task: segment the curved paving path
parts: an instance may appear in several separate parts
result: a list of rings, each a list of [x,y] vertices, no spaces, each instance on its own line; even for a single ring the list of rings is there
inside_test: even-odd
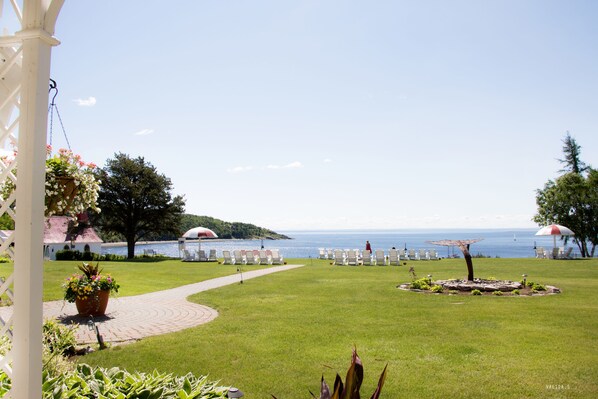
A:
[[[227,276],[166,290],[135,296],[116,298],[111,298],[105,316],[93,318],[105,342],[120,343],[181,330],[209,322],[218,316],[217,311],[206,306],[189,302],[185,299],[192,294],[240,282],[242,277],[238,274]],[[76,331],[77,343],[84,344],[97,343],[95,332],[90,330],[87,325],[90,318],[77,316],[75,304],[62,301],[53,301],[43,303],[43,311],[44,317],[53,317],[66,324],[79,324]],[[283,265],[243,273],[243,281],[273,273],[297,268],[304,265]],[[0,314],[5,321],[12,312],[12,307],[0,308]]]

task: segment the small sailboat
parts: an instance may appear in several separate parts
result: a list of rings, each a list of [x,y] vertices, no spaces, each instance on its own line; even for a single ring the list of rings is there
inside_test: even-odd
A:
[[[515,241],[517,241],[516,234],[514,234],[513,239]]]

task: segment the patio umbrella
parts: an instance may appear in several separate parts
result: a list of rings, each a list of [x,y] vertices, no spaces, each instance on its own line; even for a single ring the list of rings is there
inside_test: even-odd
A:
[[[197,238],[199,243],[199,249],[201,249],[201,238],[216,238],[218,237],[216,233],[210,229],[203,227],[196,227],[191,229],[184,233],[182,237],[188,239],[192,239]]]
[[[556,236],[569,236],[574,235],[574,232],[567,227],[556,224],[551,224],[540,229],[535,235],[538,236],[545,236],[552,235],[554,243],[554,248],[556,248]]]

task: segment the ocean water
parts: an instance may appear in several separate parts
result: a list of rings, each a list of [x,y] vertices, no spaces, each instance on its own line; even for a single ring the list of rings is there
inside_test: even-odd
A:
[[[202,240],[201,249],[216,249],[220,258],[223,250],[248,249],[259,249],[263,243],[265,249],[279,249],[285,258],[318,258],[319,248],[342,249],[365,249],[366,240],[370,241],[373,250],[380,249],[387,251],[391,248],[424,249],[435,248],[441,257],[462,254],[458,248],[437,246],[426,242],[445,239],[482,239],[482,241],[472,244],[469,249],[472,255],[481,254],[485,256],[507,258],[526,258],[535,256],[534,246],[553,248],[553,240],[552,236],[534,236],[538,229],[502,229],[498,230],[482,229],[456,229],[448,230],[415,229],[411,230],[362,230],[279,231],[293,239],[289,240]],[[136,245],[136,254],[143,254],[143,249],[154,249],[157,253],[174,257],[180,257],[180,249],[178,243],[160,243],[140,244]],[[118,246],[107,246],[102,248],[102,253],[109,253],[126,255],[126,247]],[[185,243],[187,249],[196,250],[198,246],[197,240]],[[563,242],[557,237],[557,246],[564,246]],[[574,246],[573,254],[578,249]],[[571,241],[568,245],[574,245]]]

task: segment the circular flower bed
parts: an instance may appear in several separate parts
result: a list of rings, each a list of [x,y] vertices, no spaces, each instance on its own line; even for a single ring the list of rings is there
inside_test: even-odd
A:
[[[556,294],[561,292],[559,288],[548,285],[543,285],[529,281],[525,281],[518,282],[507,280],[483,279],[475,279],[472,281],[456,279],[442,280],[433,281],[429,278],[421,278],[408,283],[401,284],[396,288],[417,292],[451,295],[477,295],[518,296],[527,295],[527,296]]]

